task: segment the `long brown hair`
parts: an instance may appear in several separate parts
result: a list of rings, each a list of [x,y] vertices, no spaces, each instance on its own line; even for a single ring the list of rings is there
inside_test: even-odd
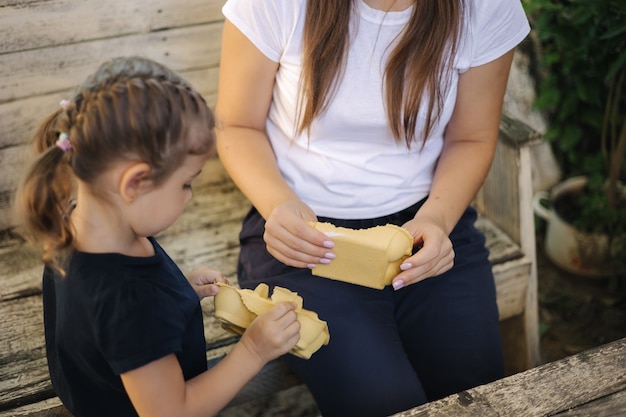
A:
[[[18,188],[15,209],[29,239],[42,249],[43,262],[63,273],[63,265],[74,241],[74,234],[68,216],[74,178],[91,185],[113,162],[133,158],[147,163],[151,166],[150,178],[156,186],[164,181],[180,166],[187,155],[209,153],[214,147],[214,118],[203,97],[178,75],[162,65],[142,57],[115,58],[103,64],[82,85],[73,99],[51,114],[41,123],[33,138],[34,151],[37,157],[25,174]],[[71,150],[65,151],[54,144],[64,135],[70,138]]]
[[[426,125],[420,136],[423,141],[428,137],[439,117],[443,106],[443,97],[446,87],[447,71],[451,69],[453,60],[459,45],[465,5],[464,0],[420,0],[415,2],[411,17],[392,52],[386,65],[384,76],[386,111],[390,127],[396,141],[404,140],[409,147],[415,140],[418,115],[423,97],[427,97]],[[349,24],[354,0],[308,0],[304,30],[302,85],[299,106],[302,110],[298,120],[298,134],[307,130],[315,118],[325,111],[343,73],[349,41]],[[443,91],[441,85],[443,79]]]

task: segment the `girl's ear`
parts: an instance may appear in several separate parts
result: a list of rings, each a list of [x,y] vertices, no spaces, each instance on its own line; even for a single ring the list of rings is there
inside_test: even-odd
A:
[[[145,182],[150,172],[150,167],[147,163],[141,162],[136,162],[127,166],[122,173],[119,180],[118,191],[123,200],[127,203],[132,203],[140,194],[145,186]]]

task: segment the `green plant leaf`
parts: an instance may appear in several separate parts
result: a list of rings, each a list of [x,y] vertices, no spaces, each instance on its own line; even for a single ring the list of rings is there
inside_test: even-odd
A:
[[[541,75],[534,107],[543,111],[548,116],[548,128],[545,136],[560,153],[556,155],[565,177],[577,172],[596,173],[606,179],[607,168],[600,149],[604,122],[605,107],[608,101],[611,81],[619,79],[620,73],[626,66],[626,2],[622,0],[522,0],[540,45],[538,66]],[[615,120],[626,120],[626,81],[623,90],[619,91],[617,99],[611,101],[615,106]],[[622,127],[616,125],[612,130],[613,136]],[[609,153],[611,148],[613,142],[609,141]],[[623,160],[620,165],[626,165]]]
[[[560,139],[559,139],[562,146],[564,150],[570,150],[574,148],[579,142],[582,136],[582,131],[579,126],[571,125],[565,127],[562,131]]]

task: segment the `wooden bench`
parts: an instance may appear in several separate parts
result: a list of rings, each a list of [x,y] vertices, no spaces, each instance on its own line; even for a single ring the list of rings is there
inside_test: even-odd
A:
[[[521,417],[580,417],[584,416],[605,417],[626,416],[626,338],[559,360],[543,365],[485,385],[473,388],[392,416],[393,417]]]
[[[539,364],[537,320],[536,275],[531,197],[529,147],[540,138],[526,126],[503,116],[497,153],[490,176],[476,199],[476,205],[482,213],[477,225],[486,235],[496,281],[507,368],[509,375]],[[59,416],[66,412],[52,390],[46,364],[41,307],[41,265],[35,253],[23,240],[15,228],[8,228],[0,236],[0,269],[3,273],[0,288],[0,417],[29,415]],[[206,264],[224,272],[231,282],[236,282],[236,264],[238,253],[238,234],[242,218],[249,208],[249,203],[230,180],[218,160],[214,158],[205,167],[193,200],[179,220],[159,237],[159,241],[184,271],[188,272],[200,264]],[[232,405],[301,383],[278,361],[273,361],[242,391]],[[213,299],[204,299],[203,305],[207,343],[207,359],[211,366],[227,353],[237,338],[223,330],[213,316]]]
[[[41,307],[41,266],[33,250],[24,244],[10,215],[10,202],[22,164],[20,157],[25,143],[38,123],[61,99],[70,97],[77,83],[94,70],[102,61],[116,56],[138,54],[157,60],[182,74],[213,104],[215,99],[223,17],[220,10],[225,0],[186,0],[183,8],[177,0],[123,0],[45,1],[15,0],[0,8],[0,171],[0,367],[0,417],[29,415],[49,417],[67,415],[51,388],[45,356]],[[501,126],[501,136],[492,172],[475,202],[482,214],[478,224],[487,236],[496,278],[507,373],[512,373],[539,364],[534,233],[531,201],[530,148],[540,138],[527,128],[504,117]],[[248,209],[248,203],[228,178],[218,160],[211,160],[204,171],[202,187],[198,185],[195,198],[182,218],[159,239],[185,272],[200,264],[207,264],[221,270],[234,282],[241,219]],[[299,383],[279,362],[272,362],[233,402],[241,402]],[[223,331],[212,315],[212,300],[203,300],[208,360],[211,365],[226,353],[237,339]]]

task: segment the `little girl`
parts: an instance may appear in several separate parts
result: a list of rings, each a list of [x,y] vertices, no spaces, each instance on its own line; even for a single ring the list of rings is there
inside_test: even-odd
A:
[[[30,239],[43,249],[43,299],[47,356],[52,383],[63,404],[76,416],[209,416],[218,413],[267,362],[289,351],[298,340],[299,326],[292,304],[283,302],[255,320],[229,354],[208,372],[200,299],[218,292],[216,281],[226,282],[220,273],[203,266],[185,277],[152,236],[173,224],[192,197],[191,183],[214,150],[214,118],[204,99],[188,83],[167,68],[146,58],[117,58],[102,65],[83,85],[71,101],[61,101],[61,107],[42,123],[34,138],[37,157],[19,187],[16,207]]]

